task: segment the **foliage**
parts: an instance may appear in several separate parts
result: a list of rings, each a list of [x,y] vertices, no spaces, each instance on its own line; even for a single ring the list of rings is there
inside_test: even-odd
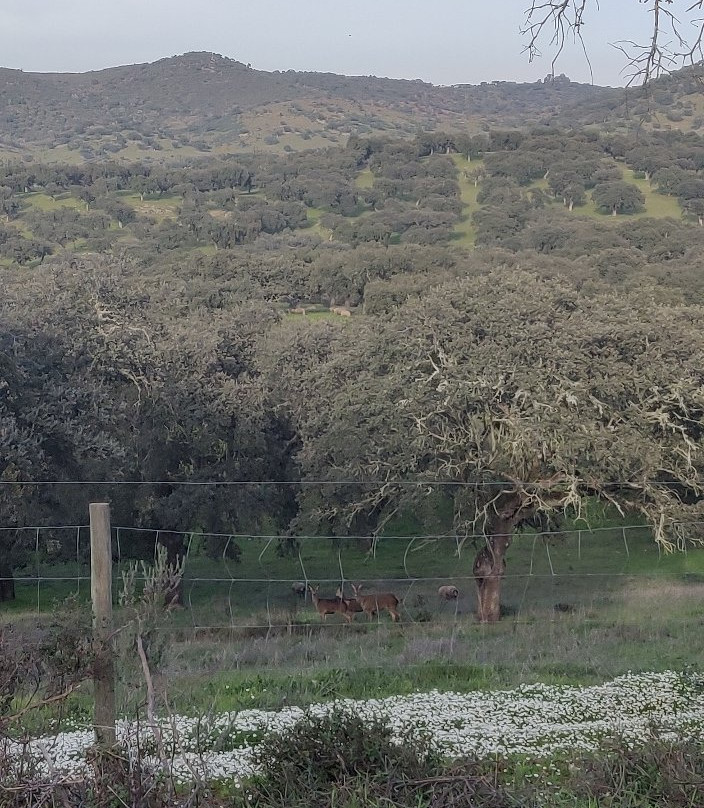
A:
[[[265,736],[255,752],[254,763],[263,772],[247,785],[242,804],[308,806],[375,804],[435,806],[465,803],[497,808],[510,804],[477,764],[470,764],[450,774],[442,763],[442,759],[428,747],[422,736],[410,731],[400,739],[395,736],[384,717],[363,720],[356,713],[340,709],[321,717],[310,714],[284,733]]]

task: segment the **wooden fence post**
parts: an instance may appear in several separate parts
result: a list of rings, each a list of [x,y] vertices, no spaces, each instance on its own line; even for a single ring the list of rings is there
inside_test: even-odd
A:
[[[116,743],[115,719],[115,675],[112,642],[112,564],[110,512],[108,503],[91,503],[89,507],[90,519],[91,565],[91,593],[93,614],[94,664],[94,725],[96,744],[110,747]]]

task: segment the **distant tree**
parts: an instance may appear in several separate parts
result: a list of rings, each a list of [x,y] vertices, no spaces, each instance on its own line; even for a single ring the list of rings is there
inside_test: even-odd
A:
[[[619,214],[632,214],[644,209],[645,198],[642,192],[632,184],[620,181],[612,181],[596,185],[592,192],[592,197],[598,208],[611,212],[612,216]]]
[[[13,189],[6,186],[0,186],[0,213],[4,216],[6,221],[8,221],[16,215],[20,209],[20,204],[18,199],[13,194]]]
[[[704,227],[704,198],[700,197],[698,198],[692,198],[681,200],[681,204],[685,212],[697,218],[700,227]]]
[[[548,177],[548,185],[554,196],[561,197],[564,205],[571,211],[575,205],[583,205],[585,198],[585,187],[581,176],[577,172],[568,170],[562,170],[560,171],[551,171]]]
[[[675,166],[670,166],[660,169],[655,172],[652,178],[657,187],[659,193],[671,195],[677,195],[678,189],[681,183],[687,178],[688,172]]]

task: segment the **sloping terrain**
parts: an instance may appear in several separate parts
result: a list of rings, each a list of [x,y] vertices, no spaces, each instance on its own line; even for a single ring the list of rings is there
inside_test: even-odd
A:
[[[197,152],[250,150],[254,146],[272,150],[294,150],[344,141],[349,133],[390,132],[412,134],[423,128],[471,129],[478,131],[489,126],[520,126],[559,114],[565,106],[597,99],[614,91],[562,80],[548,83],[519,84],[502,82],[439,88],[426,82],[316,73],[258,71],[235,60],[209,53],[191,53],[146,64],[133,65],[80,74],[38,74],[0,68],[0,147],[5,155],[30,153],[42,159],[76,162],[97,157],[113,156],[134,160],[149,154],[150,158],[188,157]]]

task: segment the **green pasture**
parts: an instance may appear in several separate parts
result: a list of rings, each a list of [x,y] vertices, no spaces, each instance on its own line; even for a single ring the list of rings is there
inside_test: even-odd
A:
[[[25,209],[30,208],[44,212],[49,212],[65,208],[71,208],[82,211],[85,211],[85,203],[73,196],[68,192],[60,194],[53,198],[47,194],[40,192],[29,192],[19,196]]]
[[[143,200],[138,193],[127,191],[119,191],[116,195],[125,203],[133,207],[138,215],[148,216],[157,220],[161,221],[167,218],[177,218],[178,211],[183,202],[182,196],[172,195],[145,194]]]
[[[637,186],[643,194],[645,199],[645,205],[644,210],[633,214],[620,214],[615,217],[598,209],[591,196],[591,192],[587,192],[585,204],[580,206],[575,206],[572,212],[577,215],[598,219],[600,221],[621,223],[625,220],[634,220],[646,218],[670,218],[681,219],[682,211],[676,198],[671,196],[657,193],[647,180],[636,177],[633,169],[623,168],[623,180]],[[531,183],[530,187],[548,192],[547,181],[541,179]],[[562,204],[561,200],[555,199],[554,204]]]
[[[408,523],[398,525],[372,549],[366,539],[303,537],[291,553],[281,552],[277,538],[236,536],[240,561],[205,558],[202,536],[193,535],[184,581],[184,607],[165,614],[153,631],[159,687],[174,711],[195,714],[252,707],[273,708],[340,697],[369,698],[435,688],[462,691],[511,687],[524,682],[591,684],[632,671],[679,669],[704,666],[704,548],[671,554],[661,553],[646,527],[605,527],[545,535],[528,532],[517,536],[509,551],[503,596],[503,619],[493,626],[477,624],[472,563],[476,549],[470,539],[459,549],[455,536],[427,538],[405,534]],[[71,595],[88,604],[88,565],[39,562],[17,571],[17,601],[0,605],[0,623],[31,630],[60,614],[60,603]],[[364,583],[368,591],[394,591],[402,601],[402,621],[394,625],[385,613],[370,621],[360,613],[349,626],[337,615],[321,621],[309,600],[292,593],[291,581],[320,583],[320,596],[332,596],[341,580]],[[117,664],[124,682],[119,695],[121,709],[128,710],[136,692],[126,683],[138,673],[130,644]],[[440,602],[436,588],[444,583],[454,583],[462,594],[457,602]],[[88,702],[87,690],[72,696],[70,715],[83,716]],[[124,625],[128,617],[116,607],[115,624]],[[121,587],[117,567],[113,587],[116,601]]]
[[[483,161],[477,160],[468,163],[464,156],[459,154],[453,154],[452,158],[458,169],[458,180],[462,202],[464,206],[463,216],[454,229],[454,235],[459,243],[469,247],[474,246],[476,235],[472,220],[472,214],[478,209],[477,196],[480,189],[465,176],[464,172],[471,170],[481,165]]]
[[[368,168],[366,168],[360,171],[355,179],[355,186],[360,189],[367,189],[373,187],[374,183],[374,173]]]
[[[332,231],[322,225],[320,219],[325,211],[317,207],[307,207],[306,212],[307,218],[310,224],[310,232],[314,233],[322,239],[328,240],[331,235]]]
[[[643,218],[647,217],[662,218],[668,217],[679,219],[682,217],[682,209],[675,197],[658,193],[654,189],[645,178],[636,178],[634,170],[628,169],[624,169],[624,180],[635,185],[641,190],[645,198],[645,211],[633,215],[633,218]]]

